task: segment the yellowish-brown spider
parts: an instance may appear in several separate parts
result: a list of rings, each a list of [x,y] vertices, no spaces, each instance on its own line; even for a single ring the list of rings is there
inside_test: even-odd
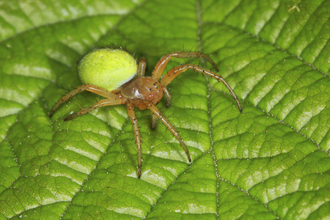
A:
[[[90,107],[85,108],[65,118],[65,121],[87,113],[99,107],[114,105],[126,104],[128,115],[132,123],[137,147],[138,159],[138,179],[141,175],[142,160],[141,143],[141,139],[136,116],[134,110],[135,106],[141,110],[149,109],[152,113],[152,120],[151,127],[155,128],[157,118],[161,121],[178,140],[186,153],[189,162],[191,162],[190,154],[183,141],[177,131],[173,126],[162,114],[156,105],[162,99],[164,91],[167,100],[166,107],[170,107],[171,103],[171,96],[168,91],[166,86],[181,73],[185,72],[186,70],[190,69],[214,78],[225,85],[236,100],[239,110],[242,111],[239,101],[234,92],[225,80],[219,75],[207,69],[202,68],[196,65],[190,64],[180,65],[172,69],[159,81],[165,67],[172,57],[182,58],[195,57],[203,58],[210,62],[218,72],[218,68],[211,58],[200,52],[173,52],[164,56],[159,60],[152,73],[151,77],[145,77],[146,61],[144,57],[141,58],[138,66],[133,58],[125,51],[117,49],[103,49],[91,52],[84,57],[91,57],[82,59],[79,65],[79,71],[83,71],[87,72],[88,77],[83,79],[81,75],[82,80],[85,84],[66,94],[59,100],[50,112],[50,118],[61,104],[65,102],[71,97],[85,90],[97,94],[106,98],[97,102]],[[109,62],[105,59],[113,59],[118,66],[109,73],[118,72],[114,74],[122,74],[122,71],[118,71],[118,68],[125,70],[127,65],[126,58],[133,59],[136,67],[133,66],[133,75],[137,73],[137,78],[128,78],[124,83],[120,82],[121,86],[111,91],[103,86],[104,79],[98,82],[93,82],[92,78],[101,78],[93,73],[88,72],[98,72],[108,68],[101,62]],[[95,62],[95,56],[100,64],[96,64],[90,68]],[[88,66],[85,71],[84,66]]]

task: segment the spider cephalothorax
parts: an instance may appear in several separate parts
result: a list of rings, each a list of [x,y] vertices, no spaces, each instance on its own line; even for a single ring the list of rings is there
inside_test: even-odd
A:
[[[123,85],[121,90],[121,94],[129,100],[127,101],[134,104],[141,110],[145,110],[149,104],[151,104],[155,105],[162,99],[163,95],[163,86],[156,80],[152,78],[148,77],[140,77],[132,80]]]
[[[211,63],[216,70],[218,70],[212,59],[200,52],[174,52],[166,55],[161,58],[154,69],[151,77],[144,77],[145,73],[146,61],[144,57],[141,58],[138,67],[130,54],[122,50],[106,48],[93,51],[87,54],[81,61],[78,68],[82,80],[85,85],[80,86],[62,97],[56,104],[50,112],[51,117],[60,105],[71,97],[85,90],[102,96],[106,98],[97,102],[90,107],[85,108],[74,114],[73,114],[64,119],[69,120],[100,107],[113,105],[126,104],[127,111],[133,126],[138,155],[138,179],[141,175],[142,160],[141,143],[141,139],[137,119],[134,110],[135,106],[141,110],[149,109],[152,113],[152,128],[155,128],[157,118],[161,121],[177,139],[185,151],[189,162],[191,162],[190,154],[183,141],[174,127],[160,112],[156,105],[162,98],[164,92],[167,99],[166,107],[170,107],[171,101],[171,97],[166,86],[175,78],[180,74],[190,69],[214,78],[224,83],[236,100],[239,110],[242,111],[239,101],[232,89],[224,79],[219,75],[211,71],[192,64],[181,65],[173,68],[159,81],[166,65],[172,57],[200,57],[205,59]],[[112,74],[113,80],[109,79],[109,74]],[[137,72],[137,78],[132,78]],[[106,76],[106,79],[101,78]]]

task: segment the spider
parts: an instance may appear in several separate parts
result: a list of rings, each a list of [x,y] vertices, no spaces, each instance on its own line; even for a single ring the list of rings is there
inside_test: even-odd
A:
[[[221,82],[227,87],[237,103],[240,112],[242,112],[242,108],[236,95],[227,82],[219,75],[207,69],[191,64],[180,65],[173,68],[165,74],[160,81],[164,69],[172,57],[183,58],[195,57],[199,58],[203,58],[212,64],[216,71],[219,71],[213,60],[206,55],[200,52],[173,52],[164,56],[159,60],[154,69],[151,77],[145,76],[146,60],[144,57],[141,58],[138,65],[133,59],[135,66],[133,75],[137,73],[136,78],[126,80],[127,82],[122,84],[119,88],[109,91],[99,85],[94,85],[90,82],[94,75],[86,80],[81,79],[85,84],[80,86],[63,96],[56,104],[51,111],[49,115],[51,117],[61,104],[65,102],[71,97],[86,90],[93,93],[97,94],[106,98],[95,103],[91,106],[80,110],[80,111],[69,116],[64,119],[66,121],[87,113],[99,107],[115,105],[126,104],[127,111],[133,127],[137,149],[138,161],[138,178],[141,178],[142,158],[140,132],[138,126],[138,122],[134,111],[135,107],[141,110],[149,109],[152,114],[151,128],[155,129],[157,118],[161,121],[180,143],[186,154],[189,162],[191,162],[191,158],[188,149],[177,131],[171,123],[167,120],[156,106],[162,98],[164,92],[167,99],[166,108],[170,107],[171,103],[171,96],[166,86],[179,75],[189,69],[206,75],[212,77]],[[133,57],[127,52],[120,49],[109,49],[103,49],[105,53],[113,53],[119,50],[127,56]],[[119,59],[119,64],[123,64],[118,68],[126,67],[126,64]],[[78,71],[82,65],[84,58],[79,62]],[[115,55],[112,59],[118,59]],[[87,71],[92,71],[90,67]],[[88,64],[84,66],[90,66]]]

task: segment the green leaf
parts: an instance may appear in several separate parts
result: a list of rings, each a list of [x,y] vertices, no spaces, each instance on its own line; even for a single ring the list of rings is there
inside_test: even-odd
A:
[[[139,0],[98,1],[86,0],[58,1],[53,0],[27,1],[13,1],[1,0],[0,6],[0,219],[144,219],[325,219],[330,217],[330,81],[329,76],[330,58],[330,1],[322,0],[227,1],[223,0],[183,1]],[[124,106],[104,107],[70,121],[63,121],[71,113],[91,105],[102,97],[86,92],[76,95],[60,107],[51,119],[48,114],[59,98],[81,84],[76,69],[78,60],[91,49],[104,46],[124,47],[138,59],[144,55],[148,62],[147,76],[162,56],[173,51],[201,51],[211,57],[220,69],[219,74],[223,76],[236,93],[243,107],[243,113],[239,112],[235,101],[223,84],[192,71],[181,74],[168,87],[173,99],[171,108],[165,108],[165,97],[157,106],[176,128],[189,149],[193,162],[189,163],[183,150],[176,138],[159,121],[155,130],[150,129],[151,112],[135,109],[141,133],[143,163],[141,179],[137,179],[137,153],[132,126]],[[192,63],[211,69],[211,65],[198,59],[173,59],[167,66],[166,71],[182,63]]]

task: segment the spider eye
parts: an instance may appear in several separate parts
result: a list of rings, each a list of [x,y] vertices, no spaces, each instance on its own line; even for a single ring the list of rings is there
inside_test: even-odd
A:
[[[151,89],[150,87],[150,91],[154,91]]]

